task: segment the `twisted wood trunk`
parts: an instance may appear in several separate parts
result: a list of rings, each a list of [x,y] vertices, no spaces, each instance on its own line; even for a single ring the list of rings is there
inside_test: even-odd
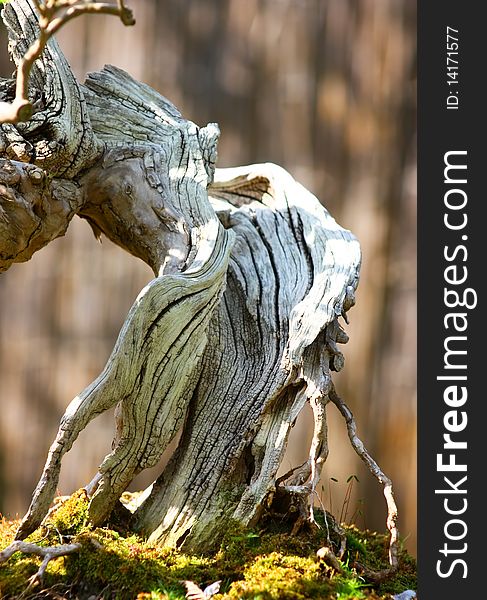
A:
[[[360,264],[360,246],[352,234],[339,226],[313,195],[297,183],[285,170],[271,164],[215,170],[218,129],[213,123],[201,129],[185,119],[169,101],[114,66],[89,75],[84,85],[78,85],[55,42],[51,40],[32,77],[32,95],[38,109],[31,121],[23,126],[2,125],[0,148],[0,270],[30,258],[35,251],[64,232],[75,213],[89,222],[96,236],[104,235],[151,266],[155,275],[139,295],[129,313],[107,365],[99,377],[68,405],[18,537],[23,539],[41,523],[55,494],[62,458],[91,419],[117,404],[114,449],[104,460],[91,486],[90,518],[94,524],[104,523],[137,473],[156,464],[170,441],[180,432],[180,443],[166,468],[133,508],[132,527],[156,542],[199,549],[218,538],[229,519],[252,524],[275,502],[298,497],[300,507],[312,506],[313,495],[327,451],[326,407],[332,387],[330,372],[342,369],[343,357],[336,345],[349,339],[337,321],[353,305]],[[306,402],[310,402],[316,422],[307,462],[276,480],[290,430]],[[36,34],[36,18],[30,0],[17,0],[8,5],[3,12],[16,61]],[[0,86],[0,101],[12,98],[12,83],[5,79]]]

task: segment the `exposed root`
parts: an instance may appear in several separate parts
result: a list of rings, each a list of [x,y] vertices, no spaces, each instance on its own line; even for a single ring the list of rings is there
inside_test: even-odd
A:
[[[326,461],[329,452],[327,440],[328,436],[326,416],[326,405],[329,399],[321,395],[311,398],[309,402],[313,412],[314,420],[314,427],[313,438],[311,443],[309,460],[311,468],[311,491],[315,494],[316,487],[320,479],[323,465]],[[309,517],[311,522],[315,523],[313,504],[311,500],[309,507]]]
[[[367,580],[376,585],[380,584],[391,578],[397,570],[397,568],[392,567],[378,571],[374,571],[366,567],[360,563],[355,561],[351,564],[357,571],[361,575],[367,579]]]
[[[382,583],[393,576],[396,570],[397,569],[389,568],[378,571],[374,571],[356,561],[350,564],[362,576],[372,583],[377,585]],[[337,573],[342,574],[345,572],[340,561],[330,546],[322,546],[317,552],[318,559],[329,567],[333,568]],[[343,559],[341,555],[339,559]]]
[[[308,499],[311,492],[309,484],[307,485],[279,485],[276,489],[275,495],[273,496],[271,510],[268,511],[268,515],[273,517],[287,520],[291,518],[294,521],[291,535],[297,535],[305,524],[310,523],[308,508]]]
[[[80,543],[67,544],[51,547],[43,547],[33,543],[29,543],[17,540],[13,542],[2,551],[0,553],[0,564],[7,561],[15,552],[22,552],[26,554],[34,554],[43,558],[43,560],[38,570],[29,580],[29,588],[37,584],[42,584],[45,571],[49,562],[54,559],[60,557],[79,551],[81,547]]]
[[[321,506],[327,532],[327,536],[328,544],[331,545],[330,533],[330,529],[328,521],[328,515],[332,518],[333,532],[338,536],[340,540],[340,544],[338,552],[338,556],[341,560],[345,554],[346,548],[346,535],[344,530],[342,526],[334,519],[332,515],[328,513],[319,495],[315,492],[315,496],[320,504]]]
[[[379,577],[380,582],[394,573],[398,567],[398,547],[399,533],[396,524],[398,514],[394,498],[392,486],[392,481],[383,472],[371,456],[361,440],[358,437],[356,431],[356,424],[352,413],[348,407],[341,399],[336,392],[333,383],[331,383],[329,393],[329,398],[335,405],[345,419],[349,438],[354,449],[359,456],[365,463],[371,472],[384,487],[384,495],[386,500],[388,512],[387,523],[387,527],[390,533],[389,558],[391,568],[380,572],[367,572],[366,575],[371,580],[375,581],[374,577]]]
[[[88,497],[91,498],[95,492],[101,479],[102,479],[102,474],[99,472],[97,472],[91,481],[84,488]]]

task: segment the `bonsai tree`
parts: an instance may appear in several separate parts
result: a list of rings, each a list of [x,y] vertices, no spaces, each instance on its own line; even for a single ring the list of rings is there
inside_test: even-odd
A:
[[[114,511],[124,512],[131,529],[156,543],[200,550],[222,537],[229,519],[253,526],[268,512],[294,509],[296,531],[304,521],[312,522],[315,493],[328,452],[326,410],[331,402],[343,414],[351,444],[383,486],[387,504],[391,570],[397,568],[397,514],[391,484],[357,436],[353,415],[335,391],[331,374],[343,368],[344,358],[337,345],[349,341],[339,319],[347,320],[359,279],[360,245],[353,235],[338,224],[318,200],[281,168],[269,163],[226,169],[215,168],[219,130],[216,123],[201,127],[185,119],[174,105],[151,88],[112,65],[89,75],[83,85],[77,82],[52,35],[68,20],[83,12],[107,12],[119,15],[127,25],[134,21],[122,1],[116,6],[96,2],[13,0],[3,8],[10,52],[17,67],[17,79],[0,81],[0,271],[27,259],[65,231],[75,214],[88,221],[96,237],[105,236],[152,267],[154,277],[139,294],[126,319],[114,349],[101,375],[68,404],[28,511],[4,560],[15,550],[36,551],[47,558],[76,550],[76,543],[47,550],[21,541],[41,524],[54,498],[63,456],[92,419],[116,404],[116,433],[112,448],[87,486],[90,523],[103,525]],[[314,432],[306,462],[277,477],[291,427],[307,402],[314,414]],[[155,465],[175,435],[181,436],[174,454],[155,482],[127,507],[119,500],[138,472]]]

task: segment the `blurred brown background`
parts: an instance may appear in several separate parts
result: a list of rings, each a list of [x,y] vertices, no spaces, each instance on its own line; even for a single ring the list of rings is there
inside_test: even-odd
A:
[[[416,536],[416,106],[416,2],[410,0],[129,0],[138,21],[134,28],[124,28],[115,18],[88,16],[72,22],[57,36],[78,78],[109,63],[122,67],[172,100],[188,118],[201,125],[214,120],[222,127],[218,167],[268,161],[279,163],[319,197],[338,221],[358,236],[364,254],[356,307],[351,311],[345,370],[336,379],[338,390],[355,413],[361,437],[394,483],[400,514],[399,527],[409,549],[415,554]],[[108,357],[125,316],[137,293],[152,276],[148,268],[107,241],[97,244],[87,224],[75,218],[66,237],[55,241],[26,264],[15,266],[0,278],[0,512],[11,515],[25,512],[62,414],[69,401],[99,374]],[[357,460],[347,441],[344,424],[330,406],[330,456],[323,474],[322,501],[338,517],[357,520],[358,525],[385,531],[385,505],[380,486]],[[104,415],[91,424],[66,458],[59,487],[61,493],[69,493],[90,480],[103,456],[109,451],[113,426],[111,415]],[[304,413],[293,431],[284,468],[304,459],[311,432],[310,413]],[[0,66],[3,77],[13,72],[6,56],[5,32],[2,25]],[[357,475],[349,505],[345,500],[349,475]],[[153,479],[140,475],[133,488],[139,488]]]

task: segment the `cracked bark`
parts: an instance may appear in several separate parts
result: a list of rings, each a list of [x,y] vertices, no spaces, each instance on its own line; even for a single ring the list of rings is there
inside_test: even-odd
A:
[[[230,518],[248,525],[257,522],[276,494],[298,489],[310,506],[327,452],[326,406],[332,389],[331,372],[342,369],[343,357],[335,344],[349,340],[337,320],[352,307],[360,269],[360,247],[353,235],[338,225],[318,200],[281,168],[271,164],[215,170],[218,129],[214,123],[201,128],[186,120],[168,100],[112,65],[89,75],[84,85],[78,85],[54,40],[49,41],[47,53],[35,64],[32,95],[38,109],[26,125],[3,125],[0,143],[0,270],[30,257],[40,247],[65,231],[74,213],[88,221],[97,237],[103,235],[150,265],[156,276],[140,293],[130,311],[108,363],[100,376],[72,401],[64,415],[31,504],[16,537],[22,540],[43,521],[56,490],[62,459],[86,425],[99,414],[117,404],[114,449],[103,461],[91,485],[90,521],[103,524],[136,473],[156,464],[170,441],[181,430],[179,446],[164,471],[140,499],[132,517],[133,529],[159,543],[202,549],[217,539]],[[315,414],[315,429],[307,463],[283,480],[275,481],[291,428],[307,401]],[[18,0],[7,5],[4,16],[16,61],[36,34],[36,18],[30,1]],[[0,100],[9,100],[13,94],[10,82],[0,84]]]

